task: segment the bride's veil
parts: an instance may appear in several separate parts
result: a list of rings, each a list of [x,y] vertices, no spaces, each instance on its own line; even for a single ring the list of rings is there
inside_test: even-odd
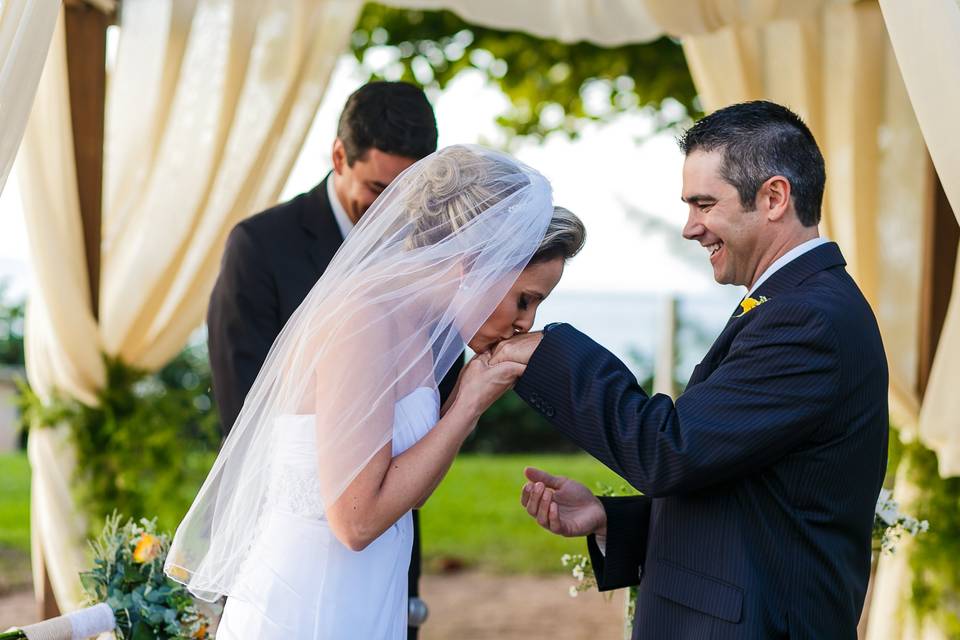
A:
[[[315,420],[319,491],[323,505],[334,502],[379,449],[391,442],[395,402],[419,387],[436,388],[468,341],[499,304],[542,241],[552,214],[551,187],[543,176],[509,156],[477,146],[458,145],[442,149],[405,170],[372,205],[277,338],[214,465],[176,533],[164,570],[202,599],[212,600],[233,590],[243,563],[256,541],[268,509],[270,469],[276,444],[277,418],[282,416],[309,415]]]

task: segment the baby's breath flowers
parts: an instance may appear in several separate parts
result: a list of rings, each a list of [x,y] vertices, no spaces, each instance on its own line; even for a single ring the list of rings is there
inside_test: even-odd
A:
[[[914,536],[929,530],[929,523],[926,519],[921,521],[909,515],[900,513],[898,504],[892,497],[892,492],[883,488],[880,493],[876,504],[873,531],[874,543],[882,553],[889,555],[894,553],[896,545],[905,533]]]

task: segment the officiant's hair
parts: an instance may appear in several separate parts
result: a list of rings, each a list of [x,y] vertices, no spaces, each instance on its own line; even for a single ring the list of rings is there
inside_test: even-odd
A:
[[[748,210],[754,210],[757,191],[771,176],[780,175],[788,179],[795,210],[801,223],[808,227],[819,224],[825,180],[825,170],[823,157],[811,132],[799,116],[786,107],[767,101],[751,101],[732,105],[714,112],[701,119],[682,135],[678,142],[685,156],[697,151],[720,151],[723,155],[720,171],[722,178],[737,189],[742,206]]]
[[[434,112],[425,94],[419,87],[403,82],[376,81],[363,85],[349,96],[339,120],[337,135],[344,147],[347,162],[350,167],[373,147],[385,153],[419,160],[436,151],[438,134]]]

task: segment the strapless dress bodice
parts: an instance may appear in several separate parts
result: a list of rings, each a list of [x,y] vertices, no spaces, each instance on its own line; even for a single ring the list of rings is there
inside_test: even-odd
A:
[[[277,417],[274,427],[274,449],[270,462],[270,478],[267,494],[269,507],[309,518],[323,518],[324,510],[320,491],[316,442],[316,428],[314,416],[307,414],[290,414]],[[401,454],[425,436],[438,421],[440,404],[438,390],[426,387],[419,387],[396,403],[393,428],[392,452],[394,456]]]

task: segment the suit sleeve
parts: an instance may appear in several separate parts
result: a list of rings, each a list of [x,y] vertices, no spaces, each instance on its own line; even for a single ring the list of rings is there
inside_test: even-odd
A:
[[[592,534],[587,539],[588,549],[597,582],[598,589],[603,592],[638,584],[646,554],[651,504],[651,499],[645,496],[629,496],[627,497],[600,497],[607,516],[607,536],[605,544],[605,553],[601,553]]]
[[[249,230],[242,223],[233,229],[228,239],[219,276],[212,293],[207,318],[208,340],[214,391],[220,413],[223,432],[227,434],[235,421],[275,338],[281,329],[278,312],[279,303],[276,285],[263,260],[263,254]]]
[[[690,388],[675,401],[664,395],[647,396],[624,364],[598,344],[569,325],[561,325],[547,332],[516,387],[517,393],[547,417],[561,431],[644,494],[653,497],[685,494],[763,469],[805,442],[823,422],[838,400],[841,361],[835,332],[824,316],[806,304],[773,302],[754,312],[758,316],[739,332],[726,357],[705,380]]]

